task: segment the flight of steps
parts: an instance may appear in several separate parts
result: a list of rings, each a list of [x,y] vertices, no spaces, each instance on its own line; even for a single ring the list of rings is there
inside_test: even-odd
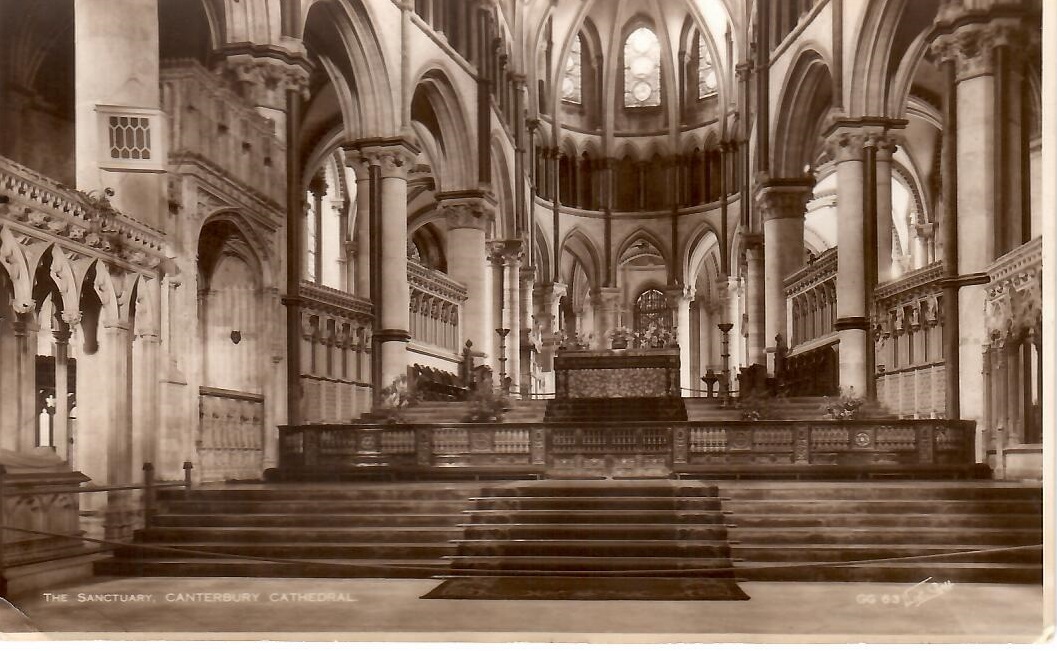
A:
[[[456,551],[452,541],[462,536],[458,525],[468,522],[465,512],[487,484],[468,482],[447,483],[280,485],[237,486],[192,490],[188,495],[181,489],[161,490],[150,528],[136,532],[134,542],[175,547],[183,551],[201,551],[298,561],[277,563],[248,559],[214,558],[181,554],[177,551],[119,548],[113,558],[95,563],[96,574],[132,576],[377,577],[428,578],[447,567],[444,557]]]
[[[451,557],[451,573],[446,583],[429,595],[435,598],[558,599],[747,599],[734,582],[723,516],[715,487],[696,482],[640,481],[537,481],[492,486],[472,501],[476,504],[456,552]]]
[[[1042,549],[1001,549],[1042,544],[1042,494],[1039,486],[990,482],[904,482],[817,483],[773,482],[720,482],[719,496],[723,501],[737,576],[740,580],[853,581],[918,582],[930,578],[936,581],[1018,583],[1042,583]],[[972,550],[984,553],[933,559],[893,560],[856,566],[805,568],[804,564],[939,554]]]

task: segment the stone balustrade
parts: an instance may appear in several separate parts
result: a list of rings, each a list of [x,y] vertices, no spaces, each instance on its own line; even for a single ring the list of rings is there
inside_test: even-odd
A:
[[[302,381],[305,398],[304,412],[307,422],[340,422],[350,420],[371,409],[371,338],[373,327],[373,307],[369,301],[319,284],[302,281],[300,291],[302,302],[301,316],[302,332]]]
[[[946,383],[942,344],[943,314],[943,298],[940,283],[944,273],[942,260],[908,273],[900,278],[878,286],[875,291],[873,317],[878,401],[891,413],[907,418],[941,418],[945,415]]]
[[[28,278],[22,278],[16,269],[19,259],[13,253],[14,249],[26,249],[51,243],[60,245],[66,256],[79,260],[101,260],[114,266],[135,269],[142,272],[155,268],[163,259],[164,241],[160,231],[111,207],[107,196],[96,196],[76,191],[0,155],[0,228],[7,239],[3,245],[12,249],[0,258],[19,288],[22,282],[31,283],[35,270],[27,268]],[[39,259],[39,255],[23,255],[21,260]]]
[[[789,312],[790,334],[790,346],[795,353],[796,347],[833,335],[836,318],[836,295],[837,249],[832,247],[808,264],[785,279],[786,304]]]
[[[161,73],[161,105],[169,120],[169,159],[172,164],[197,163],[240,185],[277,207],[285,204],[285,147],[275,134],[275,125],[235,92],[220,75],[211,72],[195,61],[181,59],[164,61]]]
[[[468,297],[466,287],[440,271],[428,268],[413,260],[408,259],[408,280],[410,288],[409,322],[412,342],[456,354],[461,351],[463,342],[460,326],[461,311]]]
[[[280,428],[280,470],[295,472],[383,470],[395,475],[427,474],[431,471],[459,469],[469,472],[505,471],[554,477],[665,477],[680,473],[743,471],[792,471],[796,469],[859,469],[863,474],[912,472],[924,469],[970,471],[974,462],[972,421],[925,420],[812,420],[806,421],[629,422],[608,426],[585,423],[470,423],[458,425],[391,424],[316,425]]]

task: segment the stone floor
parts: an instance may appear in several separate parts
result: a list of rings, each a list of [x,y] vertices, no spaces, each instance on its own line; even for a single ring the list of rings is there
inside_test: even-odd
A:
[[[140,638],[254,639],[304,639],[309,632],[325,633],[324,639],[588,641],[625,642],[756,641],[789,642],[793,636],[823,641],[916,641],[929,634],[950,641],[1032,641],[1043,635],[1043,587],[961,584],[913,586],[899,584],[746,582],[741,584],[751,601],[717,602],[464,601],[418,599],[439,583],[432,580],[368,579],[125,578],[102,579],[51,589],[49,594],[31,594],[14,598],[9,606],[0,599],[0,639],[38,638],[55,639],[108,639],[130,634]],[[90,600],[97,594],[110,601]]]

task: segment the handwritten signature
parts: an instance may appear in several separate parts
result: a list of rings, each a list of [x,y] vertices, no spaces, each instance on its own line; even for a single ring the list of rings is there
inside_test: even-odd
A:
[[[953,590],[954,586],[949,580],[941,583],[930,577],[907,588],[901,592],[895,592],[879,594],[863,593],[857,595],[856,600],[860,605],[883,605],[888,606],[901,604],[906,608],[919,606],[931,600],[944,595]]]
[[[954,588],[954,584],[950,580],[940,583],[933,581],[932,577],[930,577],[904,590],[902,604],[906,607],[918,606],[931,600],[949,593]]]

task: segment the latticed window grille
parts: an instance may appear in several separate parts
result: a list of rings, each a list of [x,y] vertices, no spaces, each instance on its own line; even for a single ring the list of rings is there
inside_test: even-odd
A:
[[[149,117],[123,116],[109,116],[109,145],[111,158],[122,160],[147,160],[151,158],[151,126]]]
[[[636,300],[634,314],[635,331],[644,332],[654,327],[671,331],[673,325],[672,312],[664,293],[656,289],[650,289],[641,293]]]

